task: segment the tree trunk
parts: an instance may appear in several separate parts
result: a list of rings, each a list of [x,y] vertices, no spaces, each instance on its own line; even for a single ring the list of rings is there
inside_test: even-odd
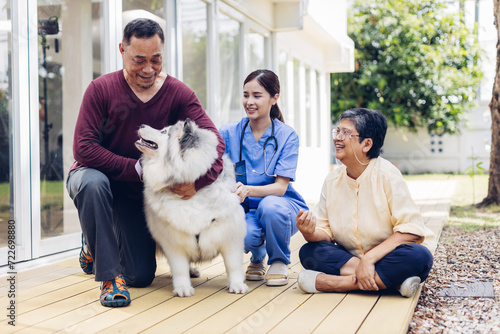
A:
[[[496,69],[491,102],[489,105],[491,112],[491,118],[492,122],[491,129],[491,133],[492,137],[489,173],[488,195],[478,206],[485,206],[495,203],[500,205],[500,0],[494,0],[494,9],[495,25],[497,29],[497,56]]]

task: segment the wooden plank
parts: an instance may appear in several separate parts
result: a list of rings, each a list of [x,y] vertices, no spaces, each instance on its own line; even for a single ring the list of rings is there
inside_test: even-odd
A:
[[[112,325],[119,324],[122,320],[142,311],[144,304],[154,303],[156,299],[163,300],[171,298],[171,292],[170,287],[172,278],[168,275],[162,275],[154,280],[151,286],[144,288],[129,288],[133,302],[130,307],[122,308],[107,308],[102,306],[98,300],[99,294],[99,290],[93,291],[94,297],[93,302],[84,304],[74,308],[68,308],[65,313],[58,309],[50,309],[53,316],[49,319],[37,323],[32,329],[37,328],[48,329],[52,332],[69,328],[73,330],[83,330],[86,332],[95,332],[106,328]],[[198,284],[206,281],[207,277],[201,278],[192,279]]]
[[[51,291],[41,295],[29,299],[18,304],[18,315],[20,319],[25,317],[24,316],[30,317],[29,312],[42,308],[49,305],[72,297],[77,296],[82,293],[88,291],[93,291],[97,298],[98,291],[96,290],[97,286],[96,282],[92,280],[87,280],[75,283],[59,289]]]
[[[334,310],[342,304],[343,300],[347,295],[343,293],[317,293],[319,294],[314,294],[291,313],[269,332],[278,334],[288,332],[292,329],[296,333],[310,333]],[[303,293],[298,286],[294,287],[299,293]],[[332,328],[330,328],[328,332],[332,333]]]
[[[177,314],[171,318],[165,320],[148,329],[146,332],[149,333],[161,332],[163,328],[168,328],[171,333],[182,332],[196,326],[227,308],[234,310],[233,303],[240,305],[249,293],[242,295],[227,294],[227,291],[219,291],[211,296],[207,299]],[[291,243],[292,252],[291,253],[291,259],[292,263],[298,263],[298,250],[304,241],[296,238]],[[262,284],[262,282],[253,282],[247,281],[248,287],[269,289],[270,288]],[[293,275],[296,277],[297,273],[291,268],[289,275]],[[203,326],[202,332],[208,330],[208,326]],[[225,273],[225,267],[220,269]],[[216,332],[220,332],[218,326]],[[268,291],[266,290],[258,290],[261,291]]]
[[[167,328],[169,333],[181,333],[187,330],[194,325],[206,319],[232,304],[245,296],[244,294],[235,294],[229,293],[225,287],[226,283],[227,282],[215,281],[210,284],[205,284],[198,289],[202,290],[206,290],[211,292],[210,296],[196,303],[190,305],[179,312],[158,323],[144,331],[143,333],[164,333]],[[248,287],[255,288],[260,284],[253,282]]]
[[[152,305],[162,303],[165,299],[169,300],[173,298],[170,293],[166,293],[162,287],[158,287],[153,291],[142,291],[141,295],[134,293],[135,297],[131,306],[122,308],[109,308],[103,307],[97,300],[93,303],[60,315],[49,320],[37,324],[37,327],[49,328],[53,332],[60,331],[94,333],[112,326],[118,325],[123,321],[140,313],[148,310]],[[141,317],[135,317],[136,322],[142,323],[145,320]],[[135,332],[128,328],[124,328],[125,332]],[[117,332],[113,326],[111,332]],[[144,290],[145,288],[134,290]],[[146,326],[151,326],[147,322]]]
[[[241,321],[234,327],[230,329],[227,333],[232,333],[236,334],[243,333],[266,333],[273,329],[277,325],[286,317],[301,305],[308,299],[312,297],[312,295],[303,293],[295,283],[289,283],[286,289],[276,297],[270,300],[263,307],[258,307],[256,311]],[[291,328],[290,333],[294,332]]]
[[[33,326],[49,319],[76,309],[84,308],[82,307],[96,302],[96,298],[98,295],[98,290],[95,288],[84,292],[80,292],[76,295],[70,296],[64,299],[58,301],[52,302],[46,297],[46,305],[37,309],[31,311],[19,316],[16,323],[16,328],[21,329],[31,328],[29,330],[34,330]],[[61,326],[65,327],[62,323]]]
[[[48,293],[68,287],[80,282],[89,281],[93,281],[93,276],[92,278],[81,275],[73,275],[71,276],[66,276],[59,279],[48,282],[35,287],[24,290],[18,290],[19,292],[16,297],[17,297],[17,302],[18,304],[26,301],[30,299],[38,297]],[[7,296],[0,298],[0,305],[4,305],[4,303],[8,300]]]
[[[255,310],[263,307],[271,300],[272,300],[289,288],[289,286],[267,287],[263,281],[257,282],[252,282],[246,281],[249,286],[256,286],[258,287],[248,292],[243,297],[227,307],[212,315],[212,316],[190,328],[187,332],[192,333],[208,334],[213,333],[222,333],[229,330],[245,319],[251,317]]]
[[[80,324],[91,332],[105,331],[111,329],[114,333],[118,330],[123,330],[127,332],[139,332],[165,319],[168,313],[174,311],[179,312],[184,308],[196,303],[210,295],[220,290],[226,290],[227,280],[226,275],[223,275],[225,265],[221,262],[215,266],[211,266],[203,269],[204,273],[202,277],[192,279],[191,282],[195,288],[195,292],[194,296],[185,298],[173,297],[170,283],[168,287],[143,296],[140,298],[134,298],[131,306],[123,309],[113,309],[108,313],[103,316],[97,316],[86,320]]]
[[[314,333],[330,333],[333,327],[336,333],[355,333],[360,326],[379,298],[379,294],[375,293],[368,293],[355,292],[351,293],[348,293],[339,305],[328,316],[315,330]]]
[[[81,271],[81,269],[72,268],[56,267],[51,265],[44,268],[46,270],[40,270],[21,272],[17,273],[16,278],[17,289],[18,291],[27,289],[38,286],[45,283],[58,279],[63,276],[68,276],[73,275]],[[3,297],[7,295],[8,288],[7,284],[8,284],[6,277],[2,279],[2,283],[6,283],[0,287],[0,297]]]
[[[211,281],[206,281],[196,287],[194,296],[183,298],[175,297],[168,295],[157,293],[142,299],[134,300],[130,308],[134,310],[129,312],[126,318],[118,322],[115,320],[120,320],[114,313],[112,323],[107,319],[107,326],[102,326],[101,333],[117,332],[132,333],[136,333],[141,332],[158,323],[206,299],[216,292],[213,286],[223,286],[226,282],[226,277],[222,276],[218,276]],[[106,319],[102,319],[101,322],[106,323]],[[95,319],[90,319],[91,323]]]
[[[338,306],[320,323],[314,331],[314,333],[331,333],[333,332],[341,334],[346,333],[355,333],[361,325],[373,307],[377,302],[379,298],[379,294],[371,293],[348,293]],[[330,294],[322,294],[326,296]],[[383,321],[381,317],[380,321]]]
[[[92,289],[47,305],[19,317],[19,324],[21,328],[28,327],[30,332],[37,330],[54,332],[72,327],[86,319],[95,317],[101,314],[115,310],[122,312],[128,308],[107,308],[102,306],[98,300],[99,294],[99,288],[96,284]],[[162,276],[149,287],[140,289],[134,288],[129,289],[133,298],[139,298],[144,295],[160,289],[171,282],[170,278],[166,276]],[[79,329],[85,329],[84,327]]]
[[[420,286],[412,298],[405,298],[397,294],[383,294],[369,314],[356,334],[374,334],[378,333],[382,334],[391,333],[407,333],[414,311],[421,293],[422,286]]]
[[[20,312],[17,321],[16,328],[23,328],[29,327],[34,330],[33,326],[37,324],[56,317],[62,314],[85,307],[95,301],[99,307],[89,313],[95,315],[98,308],[103,311],[108,309],[102,307],[98,301],[99,295],[99,283],[92,280],[93,276],[81,274],[76,274],[88,278],[84,281],[59,290],[54,290],[38,297],[30,298],[24,302],[19,303],[18,308]],[[133,288],[131,288],[131,294],[134,295]],[[88,313],[85,309],[82,314]],[[156,285],[152,285],[153,290]]]

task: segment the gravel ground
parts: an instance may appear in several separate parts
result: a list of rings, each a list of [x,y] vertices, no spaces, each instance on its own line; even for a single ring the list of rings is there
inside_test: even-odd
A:
[[[434,255],[434,264],[429,276],[425,283],[409,329],[409,333],[500,333],[500,227],[482,229],[471,231],[466,231],[456,227],[445,227],[441,235],[439,244]],[[450,283],[455,282],[468,283],[476,280],[485,281],[493,281],[495,298],[473,297],[436,297],[439,291],[450,287]]]

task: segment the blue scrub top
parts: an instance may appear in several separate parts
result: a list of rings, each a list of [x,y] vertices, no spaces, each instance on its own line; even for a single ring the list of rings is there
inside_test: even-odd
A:
[[[249,124],[246,128],[243,137],[242,160],[245,160],[247,184],[259,186],[275,183],[275,178],[267,175],[263,172],[267,166],[266,173],[270,175],[274,174],[291,179],[286,192],[283,197],[287,197],[305,203],[302,197],[293,187],[291,182],[295,181],[295,176],[298,160],[299,142],[299,138],[293,128],[276,119],[273,120],[275,128],[274,132],[278,145],[277,152],[273,155],[275,147],[275,141],[271,139],[267,142],[266,148],[266,154],[264,158],[264,143],[271,136],[272,130],[272,125],[267,129],[258,142],[255,140]],[[230,158],[235,163],[239,161],[240,151],[240,140],[243,129],[249,117],[244,117],[242,120],[224,125],[219,129],[219,131],[226,144],[225,152]],[[250,207],[255,209],[261,198],[249,197]]]

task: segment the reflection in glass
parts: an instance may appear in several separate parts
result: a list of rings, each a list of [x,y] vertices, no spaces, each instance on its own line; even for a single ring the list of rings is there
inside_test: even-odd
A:
[[[207,39],[207,8],[205,3],[199,0],[181,0],[181,7],[182,44],[182,54],[183,70],[182,81],[190,87],[194,91],[203,107],[207,108]]]
[[[72,154],[72,144],[74,125],[79,108],[81,97],[91,80],[102,73],[100,58],[101,37],[91,32],[101,25],[101,2],[91,0],[50,2],[38,0],[38,9],[39,110],[40,156],[40,201],[41,235],[42,239],[81,231],[78,219],[64,212],[73,208],[64,205],[68,198],[64,184],[69,167],[73,161]],[[82,31],[81,25],[85,25],[90,28]]]
[[[10,7],[10,1],[4,0],[0,0],[0,84],[0,247],[4,247],[7,245],[8,227],[8,221],[13,218],[13,193],[12,144],[11,140],[12,136],[12,112],[10,100],[11,94],[11,56]]]
[[[240,23],[219,12],[218,25],[219,23],[219,44],[220,66],[221,102],[221,124],[239,120],[244,114],[241,106],[242,86],[239,76],[240,71],[239,54],[239,44]]]
[[[250,69],[249,73],[255,70],[260,69],[265,69],[265,37],[260,34],[255,32],[251,32],[248,36],[249,50],[249,55]]]
[[[42,237],[63,234],[63,194],[64,189],[63,180],[62,149],[63,141],[61,132],[62,128],[62,67],[59,44],[61,37],[60,32],[61,6],[38,6],[39,25],[38,29],[39,65],[39,98],[40,144],[41,210],[41,223]]]

